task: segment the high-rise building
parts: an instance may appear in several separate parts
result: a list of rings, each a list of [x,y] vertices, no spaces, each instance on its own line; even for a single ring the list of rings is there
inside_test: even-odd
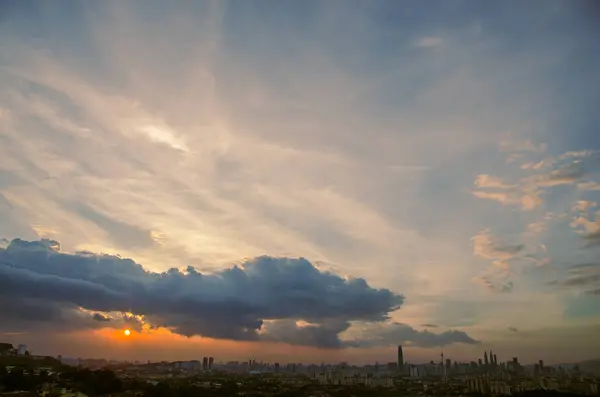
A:
[[[203,357],[202,365],[202,369],[205,370],[209,369],[208,366],[208,357]]]
[[[214,361],[214,357],[209,357],[208,360],[208,369],[212,369]]]
[[[496,366],[498,365],[496,353],[495,355],[494,353],[493,358],[493,365]]]
[[[398,345],[397,353],[397,357],[398,369],[399,374],[403,374],[404,372],[404,363],[403,350],[401,345]]]
[[[488,354],[486,350],[484,353],[484,365],[486,366],[490,365],[489,364]]]

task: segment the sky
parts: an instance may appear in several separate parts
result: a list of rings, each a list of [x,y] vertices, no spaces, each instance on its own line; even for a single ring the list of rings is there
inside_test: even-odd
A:
[[[600,117],[600,42],[594,20],[600,11],[593,1],[441,1],[426,5],[419,1],[104,1],[100,2],[8,0],[0,5],[0,340],[26,344],[35,354],[149,360],[181,360],[210,355],[221,361],[236,359],[293,362],[394,362],[397,344],[403,344],[405,360],[416,363],[439,359],[440,351],[453,360],[475,360],[491,348],[502,362],[516,356],[522,361],[570,362],[598,358],[600,322]]]

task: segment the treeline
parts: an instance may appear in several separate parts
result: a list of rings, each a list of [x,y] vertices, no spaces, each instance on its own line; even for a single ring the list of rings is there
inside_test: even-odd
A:
[[[125,388],[121,380],[117,378],[113,372],[109,370],[102,370],[94,371],[69,367],[62,367],[60,375],[45,371],[33,370],[26,367],[15,367],[8,370],[3,365],[0,369],[0,388],[5,392],[18,391],[28,391],[35,392],[41,390],[45,385],[52,384],[58,389],[64,388],[69,389],[78,390],[90,396],[98,396],[106,394],[122,392]]]

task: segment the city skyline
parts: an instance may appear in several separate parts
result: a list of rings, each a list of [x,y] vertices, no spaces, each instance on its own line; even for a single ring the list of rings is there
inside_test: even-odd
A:
[[[600,325],[600,116],[593,105],[600,102],[600,43],[588,1],[505,2],[451,1],[428,7],[417,1],[329,2],[261,1],[89,2],[4,1],[0,18],[0,341],[22,343],[43,354],[168,360],[198,352],[207,357],[297,357],[301,361],[393,362],[402,344],[405,360],[428,361],[426,357],[465,359],[493,351],[499,362],[518,356],[525,362],[572,362],[598,358]]]
[[[475,366],[481,369],[505,368],[513,364],[524,367],[539,367],[542,371],[544,367],[558,367],[566,365],[568,369],[577,365],[587,363],[600,364],[600,360],[585,360],[576,362],[548,363],[543,358],[530,362],[521,362],[517,356],[498,361],[495,354],[489,355],[495,358],[486,363],[485,358],[488,352],[486,349],[480,357],[471,357],[461,361],[446,357],[441,349],[439,361],[432,359],[420,362],[411,362],[403,360],[402,345],[397,345],[397,361],[353,362],[341,361],[337,362],[315,361],[295,361],[293,357],[286,357],[283,361],[263,360],[258,357],[243,358],[239,357],[219,357],[200,356],[186,359],[164,360],[123,360],[107,357],[70,357],[60,354],[53,356],[47,356],[38,354],[29,350],[26,344],[12,345],[12,355],[33,357],[34,360],[46,357],[53,357],[66,364],[82,366],[82,362],[96,363],[96,367],[102,367],[101,362],[116,364],[120,363],[137,364],[180,363],[196,363],[199,370],[208,371],[222,365],[235,364],[249,368],[265,366],[284,369],[282,366],[298,365],[307,366],[352,366],[377,367],[389,371],[392,365],[394,374],[401,376],[411,377],[410,368],[429,365],[436,365],[444,367],[455,367],[459,365]],[[10,343],[0,341],[0,352],[5,353],[10,350]],[[398,364],[402,363],[405,368]]]

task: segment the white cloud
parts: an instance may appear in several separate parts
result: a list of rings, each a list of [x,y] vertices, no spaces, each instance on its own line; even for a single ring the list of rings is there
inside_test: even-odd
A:
[[[587,213],[591,209],[597,206],[597,203],[593,201],[585,200],[577,200],[572,206],[572,211],[577,212]]]
[[[511,189],[516,187],[518,185],[513,185],[505,183],[502,179],[488,174],[478,174],[474,182],[474,185],[480,188],[488,188],[507,189]]]

